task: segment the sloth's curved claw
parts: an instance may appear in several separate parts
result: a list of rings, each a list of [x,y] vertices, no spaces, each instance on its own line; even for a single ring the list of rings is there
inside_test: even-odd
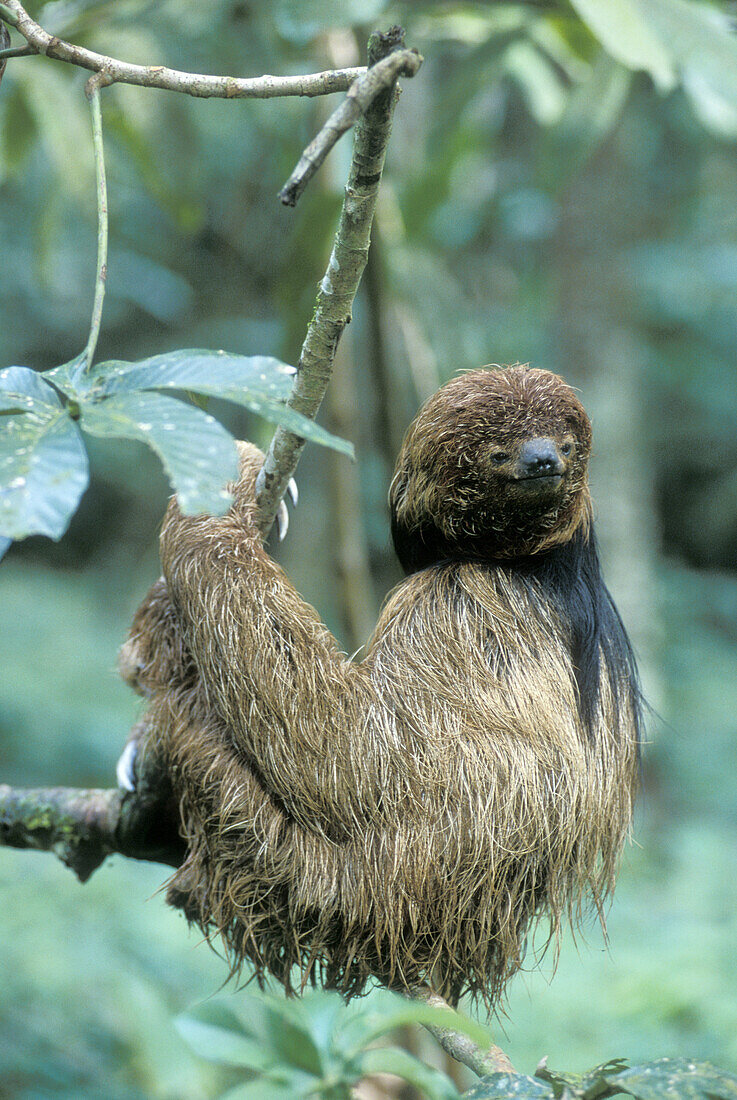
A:
[[[298,504],[299,498],[298,485],[293,477],[288,480],[287,491],[295,508]]]
[[[282,500],[276,514],[276,519],[279,541],[283,541],[287,534],[289,523],[289,517],[286,505]]]
[[[126,745],[116,765],[116,774],[118,786],[125,791],[132,792],[136,790],[135,775],[135,762],[137,754],[137,741],[131,740]]]

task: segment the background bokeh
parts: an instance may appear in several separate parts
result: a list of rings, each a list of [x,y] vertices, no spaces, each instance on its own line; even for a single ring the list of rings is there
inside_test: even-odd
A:
[[[607,576],[638,651],[650,712],[639,812],[609,919],[609,947],[594,924],[585,940],[565,942],[555,977],[552,957],[513,980],[501,1041],[518,1067],[529,1073],[544,1054],[559,1068],[582,1069],[612,1057],[691,1056],[737,1071],[737,368],[737,107],[684,64],[673,81],[631,69],[563,3],[288,2],[284,0],[71,0],[30,7],[49,30],[128,60],[230,74],[288,73],[359,63],[369,29],[398,20],[427,59],[417,79],[405,83],[390,147],[369,264],[322,420],[357,444],[357,464],[311,446],[299,470],[301,500],[286,542],[273,551],[351,653],[361,645],[398,570],[389,543],[385,497],[398,440],[421,399],[458,369],[520,361],[554,369],[578,387],[595,425],[594,491]],[[294,211],[280,207],[275,194],[335,101],[199,102],[165,93],[115,86],[103,96],[111,214],[110,274],[99,356],[131,359],[178,347],[215,347],[295,361],[332,240],[350,149],[344,139]],[[0,1097],[203,1098],[215,1095],[222,1078],[185,1048],[171,1024],[177,1013],[218,991],[227,968],[162,901],[166,869],[113,858],[83,888],[52,857],[0,849]],[[137,445],[90,440],[94,479],[66,536],[58,545],[35,537],[13,547],[0,566],[0,780],[14,784],[105,786],[140,703],[115,677],[116,652],[137,602],[157,573],[156,533],[168,488],[154,457]],[[0,90],[0,363],[49,368],[76,355],[86,338],[95,266],[94,182],[83,73],[38,57],[10,62]],[[267,443],[269,427],[241,411],[221,410],[234,433]],[[724,3],[707,6],[715,19],[736,9]]]

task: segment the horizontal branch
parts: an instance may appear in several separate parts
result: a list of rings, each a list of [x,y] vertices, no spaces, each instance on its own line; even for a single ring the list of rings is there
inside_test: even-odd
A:
[[[134,795],[115,789],[40,788],[26,789],[0,785],[0,845],[17,848],[53,852],[84,883],[110,853],[118,853],[133,858],[178,866],[184,855],[184,846],[179,837],[175,817],[170,806],[159,777],[155,782],[144,782]]]
[[[158,65],[142,66],[129,63],[85,49],[50,34],[31,18],[18,0],[6,0],[0,7],[0,18],[14,26],[36,53],[95,72],[104,72],[109,83],[122,83],[177,92],[201,98],[246,98],[263,99],[290,96],[318,96],[347,90],[366,69],[360,67],[334,70],[313,74],[282,76],[265,75],[251,79],[183,72]]]

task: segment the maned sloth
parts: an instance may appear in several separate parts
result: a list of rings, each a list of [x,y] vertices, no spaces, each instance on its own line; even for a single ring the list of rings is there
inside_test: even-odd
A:
[[[424,405],[405,436],[390,491],[393,542],[408,577],[390,594],[362,660],[350,660],[264,549],[255,521],[255,481],[263,455],[244,443],[234,506],[225,518],[183,516],[172,500],[160,535],[163,572],[135,617],[122,662],[124,674],[150,701],[136,733],[143,748],[136,766],[153,758],[167,773],[180,808],[186,858],[170,882],[168,898],[207,934],[221,933],[234,968],[249,959],[259,978],[269,971],[286,986],[318,980],[349,995],[360,993],[371,976],[400,991],[427,982],[453,1004],[468,991],[493,1004],[521,962],[533,918],[547,912],[555,934],[565,913],[577,921],[588,898],[600,912],[629,826],[637,771],[640,699],[631,645],[600,574],[586,474],[592,434],[585,411],[568,385],[550,372],[516,367],[467,372],[449,382]]]

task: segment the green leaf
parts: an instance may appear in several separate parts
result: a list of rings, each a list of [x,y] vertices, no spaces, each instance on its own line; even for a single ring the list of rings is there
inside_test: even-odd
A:
[[[281,1084],[260,1078],[258,1080],[239,1085],[229,1090],[218,1099],[220,1100],[295,1100],[295,1095],[290,1084]]]
[[[238,993],[237,1016],[242,1033],[258,1042],[262,1048],[268,1050],[273,1063],[278,1063],[279,1071],[285,1071],[291,1067],[297,1071],[319,1077],[323,1076],[322,1052],[310,1033],[310,996],[305,999],[287,999],[277,996],[244,992]]]
[[[554,1093],[551,1087],[529,1076],[517,1074],[493,1073],[485,1076],[467,1091],[462,1094],[464,1100],[505,1100],[512,1097],[518,1097],[522,1100],[554,1100]]]
[[[493,1040],[487,1028],[450,1008],[436,1008],[419,1001],[410,1001],[388,992],[377,991],[369,1008],[354,1010],[341,1029],[340,1044],[342,1049],[355,1053],[376,1039],[399,1027],[415,1024],[420,1024],[457,1031],[468,1036],[480,1046],[489,1046]]]
[[[78,400],[80,396],[78,381],[83,370],[86,360],[84,353],[81,353],[72,360],[48,371],[44,372],[42,377],[53,385],[67,397]]]
[[[528,40],[521,39],[512,43],[505,52],[503,60],[504,68],[519,86],[527,102],[530,112],[538,123],[546,127],[558,121],[562,114],[566,104],[567,90],[554,65]]]
[[[536,1077],[551,1084],[556,1099],[566,1094],[581,1098],[581,1100],[595,1100],[620,1093],[618,1081],[613,1084],[609,1079],[627,1068],[627,1061],[620,1059],[613,1059],[584,1074],[575,1074],[559,1072],[548,1068],[544,1059],[536,1071]]]
[[[427,1066],[406,1051],[396,1048],[388,1047],[369,1050],[362,1055],[359,1062],[361,1076],[377,1073],[389,1073],[400,1077],[413,1085],[431,1100],[457,1100],[460,1095],[455,1085],[446,1075],[435,1069]]]
[[[334,1034],[344,1018],[350,1011],[341,997],[337,994],[323,991],[318,993],[311,993],[303,999],[308,1013],[308,1026],[314,1042],[320,1051],[327,1052],[328,1057],[332,1054]]]
[[[622,1090],[641,1100],[671,1100],[674,1096],[680,1100],[737,1100],[737,1075],[720,1070],[705,1062],[698,1062],[683,1058],[663,1058],[655,1061],[626,1069],[616,1077],[616,1083]]]
[[[81,427],[90,434],[103,437],[116,436],[145,442],[159,455],[178,497],[180,507],[185,514],[208,512],[219,515],[228,511],[232,498],[225,488],[226,483],[235,479],[238,473],[237,450],[232,436],[212,417],[200,410],[175,399],[155,393],[122,393],[102,401],[82,405]]]
[[[154,389],[191,390],[225,398],[229,393],[242,391],[258,412],[258,402],[264,398],[286,400],[291,390],[294,368],[272,357],[231,355],[223,351],[211,351],[199,349],[182,349],[158,355],[137,362],[107,361],[94,366],[88,377],[92,393],[106,396],[117,393]]]
[[[188,1014],[175,1019],[175,1026],[183,1038],[194,1051],[202,1057],[212,1062],[246,1068],[260,1073],[270,1068],[274,1060],[271,1054],[263,1045],[244,1035],[237,1022],[232,1028],[199,1019],[193,1014]]]
[[[11,366],[0,370],[0,412],[15,412],[34,411],[43,416],[47,416],[61,409],[61,403],[55,390],[44,380],[44,376],[29,368],[20,366]]]
[[[728,15],[709,5],[685,0],[638,0],[643,16],[667,44],[681,71],[685,89],[701,122],[717,132],[731,136],[737,135],[737,44]]]
[[[272,357],[231,355],[225,352],[199,349],[181,349],[137,362],[111,361],[98,364],[80,383],[85,385],[85,395],[89,398],[143,390],[179,390],[219,398],[245,407],[273,423],[280,424],[304,438],[352,456],[354,452],[353,446],[328,432],[303,415],[287,407],[285,403],[291,391],[294,368]]]
[[[6,538],[21,539],[33,534],[44,534],[56,540],[63,534],[88,482],[88,460],[78,429],[56,401],[58,408],[37,404],[36,409],[47,408],[45,416],[37,411],[0,417],[0,535]]]
[[[658,30],[647,17],[639,0],[571,0],[572,6],[611,56],[632,70],[644,70],[648,72],[659,89],[664,92],[671,90],[677,85],[673,53],[665,44]]]

